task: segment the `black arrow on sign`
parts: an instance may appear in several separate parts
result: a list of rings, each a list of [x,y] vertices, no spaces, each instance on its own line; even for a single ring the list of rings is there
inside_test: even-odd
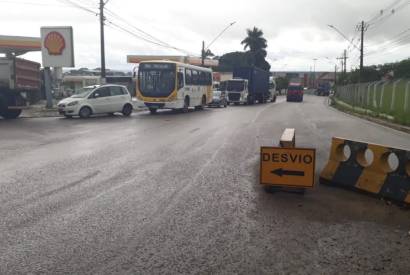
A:
[[[271,171],[271,173],[276,174],[276,175],[281,177],[284,176],[305,176],[305,172],[303,171],[297,171],[285,170],[281,168]]]

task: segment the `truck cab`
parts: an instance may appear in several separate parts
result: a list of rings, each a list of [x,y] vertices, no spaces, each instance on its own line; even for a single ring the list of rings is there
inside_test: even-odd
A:
[[[226,91],[228,95],[228,99],[229,103],[233,103],[236,105],[243,103],[243,104],[247,103],[248,99],[248,80],[239,78],[234,78],[236,79],[233,79],[221,82],[221,90]]]

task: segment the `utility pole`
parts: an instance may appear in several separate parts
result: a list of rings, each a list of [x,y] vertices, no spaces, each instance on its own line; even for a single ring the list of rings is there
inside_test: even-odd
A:
[[[100,14],[99,12],[100,18],[100,33],[101,53],[101,84],[105,84],[106,77],[105,58],[105,48],[104,29],[104,23],[105,19],[104,14],[104,7],[106,3],[102,0],[100,0],[100,6],[99,4]]]
[[[206,42],[202,41],[202,45],[201,58],[201,62],[202,66],[204,66],[205,56],[205,43]]]
[[[337,66],[335,63],[335,79],[334,77],[335,81],[335,87],[337,84]]]
[[[364,60],[364,34],[367,30],[368,25],[363,21],[357,26],[358,30],[361,32],[361,36],[360,55],[360,62],[359,79],[359,83],[361,83],[363,74]]]
[[[345,76],[347,72],[347,58],[348,60],[347,54],[347,50],[344,50],[343,58],[344,62],[344,69],[343,69]]]
[[[344,50],[342,57],[336,58],[336,59],[341,61],[341,79],[344,83],[346,77],[347,71],[347,58],[348,60],[347,51],[348,50]]]
[[[314,61],[313,74],[313,88],[316,88],[316,61],[319,59],[315,58],[312,60]]]

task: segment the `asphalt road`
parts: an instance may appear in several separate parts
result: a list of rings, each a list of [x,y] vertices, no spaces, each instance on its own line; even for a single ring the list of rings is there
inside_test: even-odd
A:
[[[86,120],[55,118],[0,120],[0,274],[40,273],[57,274],[165,274],[188,273],[295,274],[362,274],[366,273],[410,274],[410,212],[371,197],[341,189],[318,185],[303,196],[285,193],[268,194],[258,184],[259,146],[276,144],[284,128],[296,127],[298,146],[317,148],[317,174],[327,159],[332,135],[409,148],[410,136],[336,111],[327,106],[323,97],[306,96],[303,103],[287,103],[280,97],[277,103],[251,106],[232,106],[226,109],[210,109],[182,114],[165,111],[153,116],[145,112],[135,114],[131,117],[99,117]]]

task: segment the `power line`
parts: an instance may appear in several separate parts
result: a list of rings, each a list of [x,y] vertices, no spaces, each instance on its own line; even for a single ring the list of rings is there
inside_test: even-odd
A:
[[[168,46],[146,38],[120,25],[115,23],[108,19],[106,19],[106,20],[111,26],[120,30],[128,34],[144,41],[161,47],[168,48],[177,49],[171,46]],[[181,51],[180,49],[179,51]]]
[[[368,23],[370,27],[369,30],[374,30],[378,28],[391,17],[396,14],[410,4],[410,2],[400,3],[402,2],[402,0],[399,1],[396,1],[386,9],[381,11],[382,17],[381,15],[378,19],[371,21],[373,22],[366,22]],[[384,12],[383,11],[388,10],[390,11],[387,14]],[[397,4],[400,4],[402,4],[396,7]]]
[[[59,0],[60,2],[69,4],[70,5],[77,8],[92,14],[97,16],[98,14],[98,12],[96,11],[94,11],[75,2],[70,0]]]
[[[376,13],[377,14],[365,23],[370,24],[372,24],[373,23],[380,18],[384,16],[385,12],[386,11],[394,8],[394,6],[395,6],[401,2],[403,1],[401,0],[394,0],[393,2],[383,9],[382,9]]]
[[[392,47],[404,45],[402,44],[406,42],[410,39],[410,33],[408,33],[410,30],[410,28],[407,29],[401,32],[395,36],[390,40],[383,43],[378,46],[377,48],[370,52],[370,54],[375,54],[382,51],[386,50]]]
[[[119,15],[112,11],[106,8],[104,9],[113,17],[123,22],[130,27],[136,31],[143,34],[145,37],[146,35],[145,39],[142,35],[136,35],[141,38],[142,38],[146,41],[149,41],[157,43],[156,44],[166,48],[170,48],[189,55],[193,55],[190,52],[180,48],[174,46],[156,37],[145,31],[140,28],[137,27]]]

